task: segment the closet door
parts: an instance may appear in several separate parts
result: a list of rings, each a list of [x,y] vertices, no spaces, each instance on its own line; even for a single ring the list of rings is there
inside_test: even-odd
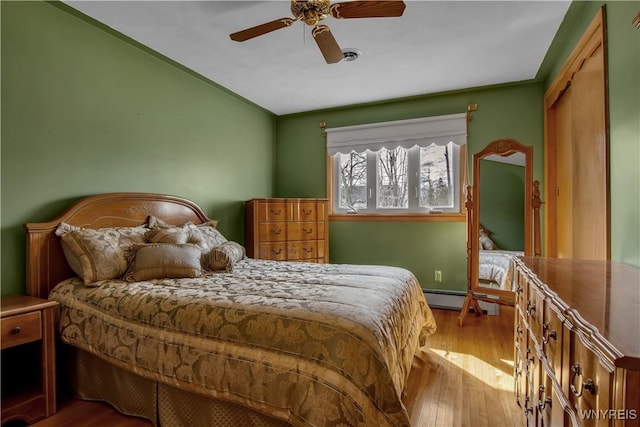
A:
[[[573,242],[574,234],[573,227],[574,207],[573,196],[573,157],[572,106],[571,87],[569,87],[556,103],[555,112],[557,124],[556,129],[556,164],[562,167],[556,167],[556,175],[557,181],[555,195],[557,213],[555,225],[556,231],[555,235],[557,251],[553,256],[564,258],[573,258]]]
[[[606,102],[606,60],[604,40],[604,9],[601,9],[583,36],[545,95],[545,137],[546,191],[548,202],[546,213],[546,255],[554,257],[605,260],[609,258],[608,157]]]

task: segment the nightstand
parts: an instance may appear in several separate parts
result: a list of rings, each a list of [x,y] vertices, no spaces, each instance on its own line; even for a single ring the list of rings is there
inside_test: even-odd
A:
[[[54,414],[56,410],[54,322],[57,302],[23,295],[0,297],[0,343],[2,368],[1,373],[1,420],[2,424],[14,420],[23,420],[29,424]]]

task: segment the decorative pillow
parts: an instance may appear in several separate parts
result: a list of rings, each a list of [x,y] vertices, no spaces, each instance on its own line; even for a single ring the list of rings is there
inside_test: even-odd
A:
[[[126,272],[128,255],[133,245],[145,243],[145,234],[148,230],[147,226],[129,227],[101,228],[95,229],[77,227],[62,222],[56,230],[56,235],[61,236],[63,251],[68,263],[77,275],[83,279],[86,285],[96,281],[119,278]]]
[[[208,253],[212,249],[227,241],[229,241],[216,229],[217,221],[213,220],[197,225],[189,222],[176,226],[168,224],[155,216],[149,216],[149,227],[153,229],[180,229],[186,231],[189,235],[187,242],[199,246],[204,254]]]
[[[479,232],[479,236],[480,244],[481,248],[485,250],[495,250],[498,248],[497,246],[484,230],[481,229]]]
[[[189,235],[188,231],[183,228],[177,227],[173,227],[169,228],[159,228],[148,231],[145,235],[146,240],[151,243],[161,243],[182,244],[186,244],[189,239]]]
[[[149,216],[149,225],[152,229],[147,238],[149,242],[156,243],[186,243],[193,244],[199,247],[203,254],[208,253],[210,249],[202,234],[194,224],[188,222],[180,225],[170,225],[154,216]],[[180,234],[186,235],[186,241],[181,241],[182,237]],[[175,232],[176,236],[172,236]]]
[[[125,276],[125,280],[130,281],[142,281],[154,279],[194,277],[200,276],[201,272],[201,251],[197,246],[189,244],[180,244],[155,243],[151,244],[145,244],[136,246],[135,254],[131,256],[131,264]]]
[[[148,224],[150,228],[168,228],[175,227],[177,226],[173,225],[167,223],[161,219],[152,215],[151,214],[148,218]],[[217,225],[217,220],[211,220],[206,223],[214,227],[218,226]],[[183,226],[187,224],[192,224],[189,222],[185,223],[181,225]]]
[[[245,248],[241,245],[232,241],[227,241],[212,249],[205,259],[206,268],[213,271],[223,270],[229,273],[233,271],[234,264],[245,257]]]
[[[217,221],[208,222],[196,225],[195,226],[200,232],[203,237],[206,244],[210,250],[215,248],[228,241],[220,231],[216,229]]]

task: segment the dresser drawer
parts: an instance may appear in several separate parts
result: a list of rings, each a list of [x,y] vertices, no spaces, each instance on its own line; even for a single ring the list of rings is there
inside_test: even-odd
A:
[[[273,242],[286,241],[288,234],[287,235],[288,224],[284,222],[266,222],[259,224],[259,237],[261,242]]]
[[[544,308],[544,312],[542,330],[542,344],[543,352],[558,381],[561,381],[562,367],[562,350],[563,326],[557,312],[553,309],[552,304],[546,304]]]
[[[288,216],[287,202],[281,201],[283,202],[275,202],[259,203],[258,208],[258,221],[262,222],[277,221],[283,221],[287,220]]]
[[[526,319],[529,325],[532,337],[535,339],[537,345],[541,347],[542,345],[542,329],[544,309],[544,295],[538,287],[530,283],[528,287],[527,296],[527,300],[525,310]]]
[[[543,369],[542,372],[541,384],[538,390],[538,397],[536,406],[538,413],[538,426],[571,426],[572,424],[568,414],[564,410],[562,402],[561,402],[552,378]]]
[[[288,256],[287,246],[288,246],[286,242],[279,243],[261,243],[259,247],[259,258],[269,260],[277,260],[281,261],[289,259]]]
[[[526,370],[528,342],[528,332],[522,321],[521,316],[516,316],[514,330],[515,328],[514,353],[514,383],[516,400],[520,407],[524,408],[525,404],[525,396],[527,395]]]
[[[323,239],[324,235],[324,228],[325,224],[322,222],[299,222],[297,223],[291,223],[287,224],[287,232],[288,240],[312,240]]]
[[[298,210],[296,220],[303,221],[310,221],[323,220],[324,216],[324,204],[315,202],[300,202],[298,205]]]
[[[516,285],[515,290],[515,303],[516,307],[519,312],[523,313],[526,305],[526,296],[527,280],[525,275],[521,273],[520,269],[516,269],[515,275],[515,281]]]
[[[301,241],[296,243],[297,251],[299,255],[298,259],[307,261],[305,260],[317,259],[324,251],[324,241],[320,240],[318,241]]]
[[[578,333],[572,331],[568,332],[570,352],[567,362],[564,366],[567,375],[562,377],[563,390],[567,395],[572,406],[576,409],[576,413],[583,414],[592,411],[608,411],[611,407],[610,395],[614,377],[613,373],[604,367],[596,353],[589,349],[586,343],[582,341]],[[583,419],[585,426],[609,426],[609,419],[595,417],[590,419]]]
[[[37,311],[24,314],[17,315],[0,319],[1,331],[1,348],[3,349],[30,342],[42,339],[41,320],[41,312]]]

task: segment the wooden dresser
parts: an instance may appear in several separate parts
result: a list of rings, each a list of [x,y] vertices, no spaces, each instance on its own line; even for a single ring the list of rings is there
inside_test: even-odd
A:
[[[528,426],[640,426],[640,270],[614,262],[547,258],[524,258],[516,259],[517,271],[515,331],[515,390],[517,402],[524,409]]]
[[[254,258],[274,260],[316,262],[324,263],[329,262],[328,247],[328,199],[270,198],[268,199],[252,199],[245,204],[246,238],[245,246],[249,257]]]

